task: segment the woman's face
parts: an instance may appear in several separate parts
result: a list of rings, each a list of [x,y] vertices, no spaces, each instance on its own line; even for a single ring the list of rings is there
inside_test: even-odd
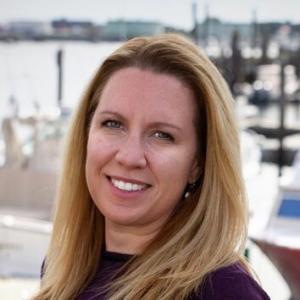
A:
[[[86,178],[89,191],[94,202],[105,218],[107,223],[125,226],[162,226],[178,202],[182,201],[184,190],[187,184],[195,180],[198,172],[196,153],[197,140],[195,127],[196,107],[193,91],[173,76],[156,73],[138,68],[130,67],[121,70],[112,75],[104,89],[92,120],[88,138],[86,168]]]

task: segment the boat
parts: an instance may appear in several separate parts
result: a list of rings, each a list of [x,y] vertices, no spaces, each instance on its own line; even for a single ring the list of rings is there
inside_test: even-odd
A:
[[[67,118],[60,116],[53,117],[36,115],[24,118],[17,116],[5,117],[2,122],[2,132],[4,148],[2,152],[2,164],[0,168],[0,277],[38,277],[40,273],[40,267],[48,245],[52,228],[51,216],[57,180],[61,162],[61,150],[67,122]]]
[[[252,239],[271,261],[285,280],[291,292],[291,299],[296,300],[300,300],[300,150],[299,150],[293,165],[293,174],[279,186],[279,191],[277,195],[266,227],[261,231],[251,233],[250,238]]]
[[[4,158],[0,159],[4,162],[0,167],[0,207],[11,209],[32,211],[33,216],[46,220],[50,219],[57,178],[61,163],[63,139],[67,125],[67,120],[63,117],[56,118],[31,116],[25,118],[15,117],[5,117],[2,122],[2,131],[4,147]]]
[[[15,211],[6,211],[0,210],[0,277],[31,277],[38,278],[40,275],[40,270],[49,242],[52,226],[51,222],[30,217],[25,217],[20,215],[16,215]]]

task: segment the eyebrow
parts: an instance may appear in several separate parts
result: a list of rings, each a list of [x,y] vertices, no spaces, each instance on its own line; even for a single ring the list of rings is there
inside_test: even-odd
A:
[[[104,111],[102,111],[97,114],[100,115],[112,115],[122,120],[126,120],[125,119],[122,115],[117,112],[106,110]]]
[[[168,127],[174,129],[178,131],[182,131],[183,130],[179,127],[173,124],[166,122],[160,122],[159,121],[151,123],[151,126],[156,127]],[[127,120],[119,113],[114,111],[107,110],[97,113],[100,115],[111,115],[115,116],[121,120],[123,121]]]

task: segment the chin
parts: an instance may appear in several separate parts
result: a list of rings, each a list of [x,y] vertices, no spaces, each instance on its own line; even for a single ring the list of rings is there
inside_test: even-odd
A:
[[[109,210],[101,209],[100,210],[105,219],[104,220],[117,225],[128,226],[133,226],[137,225],[142,224],[141,220],[145,220],[145,217],[140,215],[135,212],[137,211],[128,211],[128,209],[121,208],[117,208],[113,210]]]

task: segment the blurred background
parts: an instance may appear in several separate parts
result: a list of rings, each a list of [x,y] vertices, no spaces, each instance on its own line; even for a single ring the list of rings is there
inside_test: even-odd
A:
[[[62,149],[71,114],[80,99],[89,80],[106,56],[128,39],[143,35],[155,35],[166,32],[180,33],[192,39],[204,50],[225,77],[234,96],[236,111],[239,121],[242,148],[243,170],[248,194],[250,214],[249,235],[246,254],[267,293],[275,300],[300,299],[300,83],[300,2],[296,0],[277,1],[273,0],[222,0],[183,0],[179,1],[113,0],[108,1],[84,0],[71,1],[67,0],[0,0],[0,238],[0,298],[5,300],[28,299],[38,289],[40,266],[46,251],[52,226],[51,222],[56,183],[60,168]]]

